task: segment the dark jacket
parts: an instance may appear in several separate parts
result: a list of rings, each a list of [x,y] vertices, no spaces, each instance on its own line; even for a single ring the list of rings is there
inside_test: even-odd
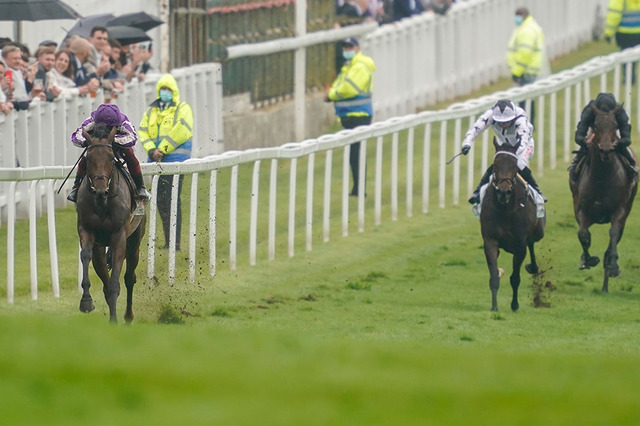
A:
[[[592,107],[593,106],[603,111],[608,112],[614,110],[619,105],[612,94],[605,93],[601,93],[583,109],[575,134],[575,143],[583,147],[585,146],[585,141],[589,128],[593,127],[596,114]],[[629,118],[623,107],[615,114],[618,129],[621,137],[619,144],[623,146],[628,146],[631,142],[630,136],[631,130],[631,126],[629,123]]]

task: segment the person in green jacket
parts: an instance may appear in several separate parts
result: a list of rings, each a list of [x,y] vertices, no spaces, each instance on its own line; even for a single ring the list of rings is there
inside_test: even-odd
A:
[[[621,50],[632,47],[640,44],[640,0],[610,0],[606,21],[604,36],[607,43],[615,36],[616,43]],[[632,74],[632,83],[635,83],[635,63],[633,63]]]
[[[372,94],[373,84],[373,73],[375,69],[374,61],[362,53],[357,39],[350,37],[342,42],[342,52],[345,62],[341,69],[339,74],[332,84],[325,97],[325,102],[334,102],[335,111],[345,129],[352,129],[356,127],[371,124],[373,116]],[[351,144],[350,153],[350,163],[354,184],[350,194],[357,197],[359,186],[359,164],[360,142]]]
[[[537,79],[545,59],[545,38],[541,28],[530,14],[527,8],[521,7],[516,10],[514,20],[516,27],[513,32],[508,45],[507,58],[507,65],[509,66],[513,80],[517,85],[522,86],[532,83]],[[529,114],[532,122],[534,122],[535,111],[533,101],[531,104],[531,110]],[[518,105],[524,109],[526,104],[522,102]]]

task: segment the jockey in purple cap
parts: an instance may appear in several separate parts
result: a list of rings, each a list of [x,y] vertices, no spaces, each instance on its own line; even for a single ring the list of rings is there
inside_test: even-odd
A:
[[[90,134],[97,124],[103,124],[109,128],[116,127],[116,131],[113,143],[115,155],[124,158],[132,178],[137,188],[138,192],[136,197],[138,201],[148,201],[150,198],[150,194],[144,186],[141,170],[139,162],[134,153],[133,147],[137,140],[136,131],[126,115],[123,114],[115,104],[101,104],[82,124],[71,136],[71,140],[73,144],[79,147],[86,147],[86,140],[83,134],[83,130]],[[76,177],[72,189],[67,198],[69,201],[76,202],[78,190],[83,179],[86,173],[86,157],[83,156],[78,165]]]

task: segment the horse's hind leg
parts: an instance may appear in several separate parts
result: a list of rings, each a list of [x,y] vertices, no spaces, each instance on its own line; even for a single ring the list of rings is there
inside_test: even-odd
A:
[[[526,256],[526,246],[524,249],[516,252],[513,256],[513,263],[512,261],[513,269],[512,274],[510,277],[510,282],[513,292],[511,306],[512,311],[515,312],[519,309],[518,296],[518,290],[520,283],[521,279],[520,274],[520,269],[524,260]]]
[[[539,272],[539,268],[536,259],[534,248],[534,243],[532,242],[528,244],[528,247],[530,255],[531,262],[530,264],[526,264],[525,267],[526,271],[530,274],[536,274]]]
[[[135,270],[139,261],[139,248],[143,234],[145,223],[144,225],[144,218],[137,230],[127,239],[126,260],[126,268],[124,278],[127,294],[126,309],[124,318],[125,322],[130,323],[133,321],[134,315],[132,307],[132,298],[134,286],[137,280]]]

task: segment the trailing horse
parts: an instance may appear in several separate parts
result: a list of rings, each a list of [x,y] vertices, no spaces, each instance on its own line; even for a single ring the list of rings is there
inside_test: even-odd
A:
[[[127,323],[133,321],[132,294],[136,278],[135,270],[139,260],[139,248],[145,230],[146,217],[133,215],[135,204],[130,186],[124,176],[119,161],[116,157],[112,144],[116,130],[115,126],[108,135],[104,125],[98,124],[91,134],[82,132],[87,141],[87,175],[80,188],[76,205],[77,215],[77,227],[81,249],[81,259],[83,272],[82,287],[83,292],[80,303],[80,311],[91,312],[95,308],[90,294],[89,261],[92,260],[95,271],[103,283],[103,291],[108,305],[111,322],[117,322],[116,304],[120,291],[120,274],[126,257],[126,270],[124,276],[127,293],[127,304],[124,318]],[[106,246],[110,248],[112,269],[110,276],[105,250]]]
[[[604,256],[604,277],[602,291],[608,293],[608,278],[620,275],[620,269],[617,262],[618,258],[617,245],[622,237],[627,217],[630,213],[637,190],[638,178],[637,174],[628,172],[628,166],[615,149],[619,142],[615,115],[621,105],[609,113],[592,106],[596,115],[593,128],[593,133],[587,140],[588,153],[577,180],[568,179],[573,197],[574,213],[579,226],[578,237],[583,249],[579,269],[587,269],[597,265],[600,259],[589,254],[591,239],[589,228],[592,224],[612,223],[609,232],[610,241]],[[635,159],[635,153],[631,153]]]
[[[513,270],[510,278],[510,282],[513,292],[511,308],[514,312],[519,309],[518,296],[518,288],[521,280],[520,275],[520,269],[529,249],[531,264],[526,265],[525,269],[531,274],[538,273],[539,269],[535,259],[534,243],[540,241],[544,236],[546,221],[546,212],[544,217],[538,218],[536,205],[533,200],[529,197],[527,185],[518,174],[516,153],[519,147],[519,143],[514,146],[508,144],[498,145],[494,137],[494,145],[496,149],[493,165],[493,176],[482,201],[480,217],[482,235],[486,260],[490,275],[489,285],[492,293],[492,311],[498,311],[497,298],[500,279],[497,260],[501,249],[513,255]]]

